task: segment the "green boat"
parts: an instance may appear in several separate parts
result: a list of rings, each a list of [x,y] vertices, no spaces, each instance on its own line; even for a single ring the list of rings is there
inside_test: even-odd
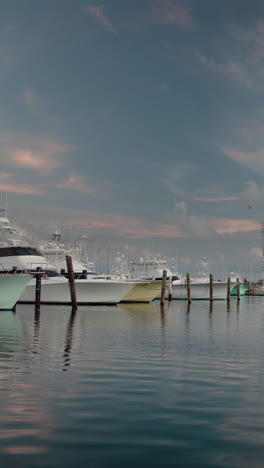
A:
[[[245,296],[245,294],[248,288],[248,286],[244,285],[241,284],[240,287],[240,296]],[[231,291],[230,295],[233,296],[237,296],[237,286],[234,286],[232,290]]]

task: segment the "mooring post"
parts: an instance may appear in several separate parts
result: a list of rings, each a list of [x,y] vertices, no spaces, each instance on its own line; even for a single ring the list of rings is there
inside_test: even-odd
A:
[[[210,301],[213,301],[213,274],[211,274],[209,275],[210,287]]]
[[[189,305],[191,302],[191,293],[190,278],[190,274],[188,273],[186,273],[186,277],[187,289],[187,298]]]
[[[74,274],[72,261],[72,257],[68,255],[66,255],[66,260],[67,268],[69,283],[71,298],[72,307],[73,309],[77,309],[77,301],[75,285]]]
[[[168,301],[171,302],[172,300],[172,278],[170,278],[169,281],[169,286],[168,297]]]
[[[41,296],[41,267],[37,267],[36,270],[36,280],[35,297],[35,308],[38,309],[40,308]]]
[[[65,277],[66,271],[63,267],[60,272],[60,273],[63,277],[64,275]]]
[[[231,290],[230,286],[231,282],[230,277],[228,277],[227,282],[227,301],[230,302],[230,288]]]
[[[160,305],[164,305],[165,303],[166,284],[167,274],[167,270],[163,270],[162,282],[161,289],[161,298]]]
[[[237,295],[237,301],[240,301],[240,282],[239,278],[236,279]]]

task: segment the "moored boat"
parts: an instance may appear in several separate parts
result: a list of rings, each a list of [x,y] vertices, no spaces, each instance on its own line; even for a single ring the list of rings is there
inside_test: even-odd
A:
[[[97,281],[92,279],[88,280],[83,279],[79,280],[75,280],[75,286],[78,305],[113,305],[119,303],[130,291],[134,287],[134,283],[128,282],[101,280]],[[69,284],[68,280],[60,275],[52,278],[42,278],[41,291],[41,298],[40,302],[43,304],[71,304],[71,300]],[[34,303],[35,299],[35,280],[29,283],[19,301],[21,303]]]
[[[207,281],[195,281],[190,281],[191,299],[194,300],[210,300],[210,284],[209,280]],[[188,299],[187,294],[187,285],[186,280],[182,281],[183,280],[175,280],[172,285],[172,299],[177,299],[186,300]],[[222,300],[227,298],[227,282],[217,281],[213,281],[213,299]]]
[[[9,310],[13,309],[19,298],[32,278],[32,275],[28,274],[4,273],[0,273],[0,310]]]
[[[152,281],[140,282],[135,282],[135,285],[121,301],[123,303],[147,303],[151,302],[160,294],[161,288],[161,281],[157,280]]]

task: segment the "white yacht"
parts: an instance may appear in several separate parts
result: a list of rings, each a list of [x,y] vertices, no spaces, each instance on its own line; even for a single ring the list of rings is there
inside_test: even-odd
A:
[[[104,280],[97,281],[93,279],[75,279],[75,286],[78,305],[113,305],[118,303],[131,291],[134,286],[131,282],[112,281]],[[60,275],[52,278],[47,277],[42,278],[41,291],[41,304],[71,304],[71,299],[68,279]],[[24,303],[34,303],[35,299],[35,283],[31,281],[20,298],[19,302]]]
[[[191,300],[210,300],[210,277],[208,259],[204,256],[201,260],[199,270],[197,277],[191,278],[190,280]],[[187,283],[186,278],[183,278],[172,281],[172,299],[178,299],[187,300]],[[213,298],[216,300],[222,300],[227,298],[227,281],[213,280]],[[234,283],[232,283],[232,288],[234,287]]]
[[[55,267],[57,271],[67,277],[67,267],[65,258],[69,254],[72,258],[72,260],[75,279],[85,279],[89,276],[90,278],[96,275],[95,271],[90,269],[88,265],[81,262],[80,255],[81,250],[82,246],[78,243],[76,243],[68,249],[61,242],[61,235],[59,231],[55,230],[49,237],[48,242],[40,245],[40,249],[43,254],[48,261],[50,263]]]
[[[20,273],[22,274],[15,273],[0,273],[0,310],[11,310],[15,305],[28,284],[32,278],[32,275],[28,274]]]
[[[39,268],[45,272],[45,276],[42,277],[41,294],[41,303],[64,304],[70,303],[70,293],[68,280],[59,274],[54,266],[50,264],[39,249],[26,245],[24,238],[19,232],[9,221],[7,217],[0,217],[0,232],[2,240],[0,244],[0,265],[2,272],[30,272],[34,273]],[[76,280],[76,292],[78,304],[115,304],[121,301],[132,289],[136,285],[127,281],[110,281],[106,280],[96,281],[92,279],[88,279]],[[35,303],[35,285],[36,281],[32,278],[18,302]]]

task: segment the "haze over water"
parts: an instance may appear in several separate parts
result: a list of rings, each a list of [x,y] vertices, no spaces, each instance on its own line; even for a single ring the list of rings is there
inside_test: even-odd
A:
[[[32,306],[17,306],[16,312],[0,312],[0,403],[1,407],[0,432],[0,453],[2,466],[23,468],[40,466],[59,467],[173,466],[188,467],[262,467],[264,454],[263,432],[264,428],[263,380],[264,336],[264,302],[262,298],[243,297],[239,308],[234,298],[228,311],[225,301],[214,302],[212,311],[207,302],[194,302],[189,310],[184,302],[175,302],[162,313],[158,303],[143,305],[122,305],[114,307],[81,307],[74,316],[68,307],[42,306],[38,316]]]

